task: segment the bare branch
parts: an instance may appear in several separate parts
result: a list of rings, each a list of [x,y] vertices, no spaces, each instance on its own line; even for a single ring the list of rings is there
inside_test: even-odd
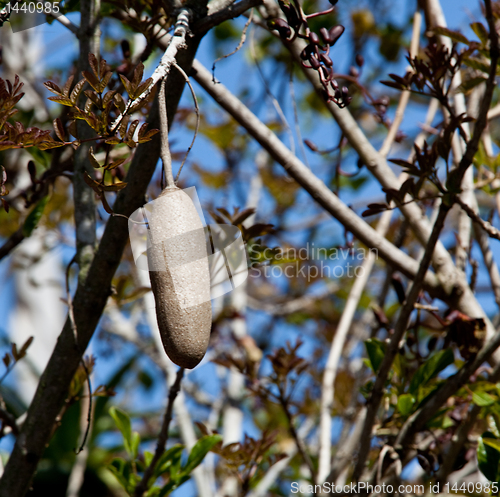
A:
[[[405,275],[412,277],[416,274],[418,270],[416,261],[412,259],[389,242],[350,209],[285,146],[268,127],[259,120],[242,102],[233,95],[220,83],[214,84],[210,73],[197,61],[193,61],[193,77],[214,99],[221,106],[255,138],[261,145],[315,200],[359,239],[370,248],[375,248],[379,251],[379,255]],[[437,290],[438,284],[433,274],[427,273],[425,280],[429,289]]]
[[[12,250],[24,240],[24,236],[21,228],[20,228],[10,236],[8,240],[0,247],[0,260],[7,256]]]
[[[500,273],[494,259],[492,251],[490,247],[488,236],[482,228],[476,223],[473,224],[475,236],[483,256],[484,263],[488,272],[493,292],[495,297],[495,301],[500,308]]]
[[[88,159],[88,152],[90,145],[86,140],[95,136],[95,133],[86,122],[78,121],[77,125],[78,135],[82,143],[75,153],[74,160],[73,194],[74,198],[74,211],[76,234],[76,259],[79,266],[79,278],[81,282],[85,281],[95,251],[96,237],[96,206],[95,193],[84,180],[85,172],[93,178],[94,170]],[[93,0],[87,2],[83,2],[81,8],[81,23],[78,34],[79,46],[78,74],[85,70],[89,70],[90,66],[88,58],[90,53],[99,54],[99,46],[100,30],[98,22],[98,18],[100,7],[100,0]]]
[[[262,4],[264,0],[241,0],[238,2],[230,5],[214,12],[209,11],[209,15],[195,22],[192,27],[192,32],[199,34],[204,34],[214,27],[225,21],[238,17],[250,9]]]
[[[403,119],[406,108],[409,101],[411,91],[405,89],[401,94],[396,111],[395,116],[388,133],[378,153],[385,158],[387,156],[394,141]],[[412,58],[417,55],[420,35],[422,16],[417,10],[414,15],[412,37],[410,47],[410,57]]]
[[[472,220],[482,228],[490,237],[495,239],[500,240],[500,230],[491,225],[488,221],[483,220],[477,213],[459,197],[457,197],[457,202],[460,206]]]
[[[155,453],[149,465],[145,471],[142,480],[137,485],[135,490],[134,497],[141,497],[149,487],[149,481],[153,475],[155,467],[161,457],[165,451],[169,436],[169,428],[172,417],[174,402],[180,390],[184,372],[184,368],[179,368],[175,381],[170,388],[168,398],[168,402],[161,429],[157,442]]]
[[[331,428],[332,424],[331,413],[333,405],[335,389],[334,385],[338,367],[345,341],[353,320],[358,304],[371,272],[375,259],[373,253],[369,252],[362,265],[363,271],[361,276],[357,278],[350,292],[334,336],[323,375],[320,414],[319,458],[318,481],[323,482],[330,472],[331,452]],[[401,95],[395,118],[387,136],[379,152],[381,156],[385,157],[389,151],[402,121],[405,109],[409,100],[410,92],[405,90]],[[413,57],[417,53],[421,22],[421,14],[416,11],[414,20],[410,56]],[[377,232],[383,236],[387,233],[392,215],[392,211],[385,211],[382,216],[377,226]]]
[[[163,56],[151,77],[151,83],[148,89],[141,94],[136,100],[129,100],[125,109],[115,120],[110,129],[112,133],[118,128],[124,117],[138,107],[141,102],[149,96],[152,90],[157,83],[168,75],[171,66],[175,60],[178,50],[185,47],[187,32],[189,28],[189,22],[192,16],[190,9],[182,9],[179,14],[176,21],[174,33]]]
[[[171,188],[175,187],[175,184],[172,171],[172,161],[168,138],[168,121],[166,109],[165,86],[165,81],[163,78],[159,83],[160,87],[158,95],[158,100],[160,120],[161,146],[161,150],[160,154],[163,166],[167,188]]]
[[[79,31],[79,27],[73,23],[63,14],[56,14],[52,11],[50,11],[48,15],[52,17],[76,35],[78,35]]]

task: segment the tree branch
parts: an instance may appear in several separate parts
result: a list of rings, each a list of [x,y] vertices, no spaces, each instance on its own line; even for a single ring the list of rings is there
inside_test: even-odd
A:
[[[435,223],[416,276],[413,281],[409,292],[402,307],[383,360],[379,370],[369,399],[367,403],[367,411],[362,433],[358,457],[353,474],[353,480],[358,481],[363,471],[370,447],[373,427],[378,409],[384,393],[384,387],[394,359],[399,349],[400,342],[406,330],[410,316],[414,309],[414,305],[422,289],[424,276],[430,265],[434,249],[444,225],[445,219],[451,207],[442,203]]]
[[[331,455],[331,428],[332,424],[331,413],[333,405],[335,389],[335,380],[339,363],[346,338],[354,317],[356,309],[371,272],[375,259],[373,253],[369,252],[362,265],[363,271],[361,276],[356,279],[348,297],[333,339],[323,376],[321,393],[319,451],[319,459],[318,480],[321,484],[330,473]],[[410,91],[406,90],[401,94],[395,117],[388,134],[379,152],[381,156],[386,157],[396,136],[399,127],[402,121],[406,107],[409,101]],[[410,57],[414,57],[418,50],[418,45],[421,23],[421,16],[417,11],[415,14],[410,52]],[[392,211],[386,211],[382,215],[377,226],[377,232],[383,236],[387,233],[392,215]]]
[[[361,129],[347,108],[340,109],[334,102],[325,102],[322,98],[323,86],[318,76],[317,72],[304,68],[301,64],[300,54],[306,45],[304,41],[298,38],[291,42],[283,42],[303,71],[305,76],[310,82],[339,126],[343,134],[369,170],[384,188],[400,190],[401,185],[396,176],[385,160],[375,149]],[[456,268],[450,255],[442,243],[438,240],[432,262],[433,268],[445,294],[455,296],[452,306],[470,317],[481,317],[486,320],[487,336],[491,337],[495,334],[495,330],[488,317],[470,289],[463,273]],[[419,242],[425,247],[431,232],[431,225],[415,202],[406,203],[409,199],[405,199],[404,204],[399,206]],[[274,4],[265,4],[272,18],[278,15],[273,9]],[[500,360],[500,355],[495,357],[495,361]]]
[[[473,224],[475,237],[481,250],[485,266],[488,272],[493,292],[495,297],[495,301],[500,309],[500,275],[497,264],[496,265],[490,245],[488,237],[484,230],[476,223]]]
[[[212,97],[223,108],[258,141],[263,148],[312,196],[314,200],[338,220],[361,241],[370,248],[377,249],[380,256],[404,274],[411,278],[415,276],[418,270],[418,263],[393,245],[350,209],[285,146],[268,127],[259,120],[248,108],[225,87],[219,82],[213,82],[211,73],[198,62],[194,60],[192,74],[194,78]],[[428,273],[425,278],[427,288],[444,296],[439,290],[439,284],[434,274]]]
[[[153,475],[155,467],[165,450],[169,435],[169,427],[172,420],[173,407],[175,399],[179,393],[184,372],[184,368],[179,368],[176,378],[169,391],[167,406],[163,421],[161,430],[158,439],[155,453],[151,462],[145,471],[142,480],[137,485],[135,490],[134,497],[142,497],[144,493],[149,487],[149,481]]]
[[[93,178],[94,170],[88,159],[88,153],[91,143],[84,140],[94,137],[95,133],[85,121],[77,121],[78,135],[82,143],[75,153],[74,160],[73,195],[74,199],[74,211],[76,234],[76,259],[79,266],[79,281],[85,281],[95,251],[96,237],[96,208],[95,193],[84,180],[84,174],[88,173]],[[98,18],[100,7],[100,0],[92,0],[81,3],[81,24],[78,32],[79,46],[79,57],[77,69],[77,74],[90,69],[90,65],[88,61],[89,53],[99,55],[99,46],[100,30],[98,22]]]
[[[500,240],[500,230],[499,230],[493,226],[489,222],[484,220],[467,204],[459,197],[455,200],[471,219],[475,223],[485,231],[490,237],[495,239]]]
[[[8,240],[0,247],[0,260],[7,256],[12,250],[24,240],[24,236],[21,228],[20,228],[10,236]]]
[[[262,4],[264,0],[241,0],[238,2],[213,12],[209,10],[209,15],[201,19],[193,24],[192,29],[194,33],[204,34],[214,27],[225,21],[238,17],[250,9]]]

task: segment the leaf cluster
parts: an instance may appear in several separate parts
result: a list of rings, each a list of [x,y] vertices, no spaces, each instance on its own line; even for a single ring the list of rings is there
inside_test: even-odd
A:
[[[176,444],[164,452],[157,462],[150,479],[147,483],[148,490],[144,494],[148,497],[164,497],[190,479],[192,472],[203,460],[208,452],[214,448],[217,444],[221,444],[222,437],[217,434],[207,434],[199,439],[188,454],[187,459],[183,464],[184,445]],[[141,475],[152,462],[154,454],[146,450],[143,454],[139,456],[139,449],[141,441],[139,433],[132,430],[131,422],[127,413],[115,407],[111,407],[109,413],[121,433],[125,449],[128,455],[128,460],[121,458],[114,458],[108,467],[128,494],[133,497],[137,486],[142,479]],[[160,477],[162,481],[161,487],[155,484]]]
[[[88,59],[92,72],[82,71],[82,79],[73,86],[74,75],[70,76],[62,88],[50,81],[44,83],[45,87],[57,96],[48,99],[71,108],[70,115],[72,119],[68,128],[69,132],[77,140],[71,143],[76,148],[79,144],[78,134],[75,120],[83,120],[94,130],[105,143],[113,145],[125,143],[132,148],[136,147],[138,143],[148,142],[158,130],[147,131],[143,124],[137,142],[132,138],[140,121],[136,120],[129,124],[129,116],[124,114],[130,108],[130,104],[147,90],[151,83],[151,78],[141,82],[144,69],[142,62],[135,68],[132,81],[128,80],[123,74],[118,75],[129,95],[130,99],[127,103],[118,90],[105,91],[111,81],[113,74],[109,69],[105,58],[98,61],[95,55],[90,53]],[[91,87],[83,91],[87,99],[82,110],[79,106],[79,97],[86,83]],[[55,130],[60,139],[64,138],[64,129],[58,120],[54,125]],[[115,134],[111,129],[111,125],[118,116],[124,116]],[[146,104],[149,99],[144,99],[135,110]]]

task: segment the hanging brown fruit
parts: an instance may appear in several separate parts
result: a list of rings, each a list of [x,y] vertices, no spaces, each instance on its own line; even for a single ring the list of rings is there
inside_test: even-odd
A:
[[[204,230],[201,220],[191,199],[185,192],[176,187],[171,187],[164,190],[153,204],[152,212],[149,216],[149,236],[148,263],[152,290],[155,298],[157,319],[163,345],[166,353],[173,362],[184,368],[194,368],[204,358],[209,342],[212,319],[210,292],[210,278]]]

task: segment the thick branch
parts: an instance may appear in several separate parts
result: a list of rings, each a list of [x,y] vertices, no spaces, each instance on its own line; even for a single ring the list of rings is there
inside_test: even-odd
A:
[[[216,12],[209,11],[209,15],[205,17],[193,24],[192,29],[193,32],[203,34],[209,31],[209,30],[225,21],[238,17],[250,9],[262,4],[264,0],[241,0],[237,3],[234,3],[224,8],[214,11]]]
[[[24,236],[21,228],[20,228],[10,236],[8,240],[0,247],[0,260],[7,256],[12,250],[24,240]]]
[[[220,83],[212,81],[212,74],[198,62],[193,61],[193,77],[214,99],[225,110],[255,138],[259,143],[313,198],[317,202],[367,246],[378,250],[378,254],[385,260],[411,279],[415,276],[418,270],[418,263],[388,241],[349,208],[286,147],[273,132],[254,115],[245,105]],[[425,278],[425,283],[430,291],[437,291],[439,284],[433,274],[428,273]]]
[[[77,121],[77,128],[79,137],[83,142],[75,153],[73,186],[74,198],[74,209],[76,236],[76,259],[79,266],[79,281],[83,282],[87,275],[94,254],[96,241],[96,208],[95,193],[84,181],[84,172],[86,172],[93,177],[94,171],[88,159],[88,153],[90,142],[85,143],[85,140],[95,136],[94,131],[84,121]],[[100,33],[98,22],[98,15],[100,8],[100,0],[84,1],[81,6],[81,24],[78,35],[80,48],[77,74],[90,69],[88,59],[89,53],[98,54]]]

